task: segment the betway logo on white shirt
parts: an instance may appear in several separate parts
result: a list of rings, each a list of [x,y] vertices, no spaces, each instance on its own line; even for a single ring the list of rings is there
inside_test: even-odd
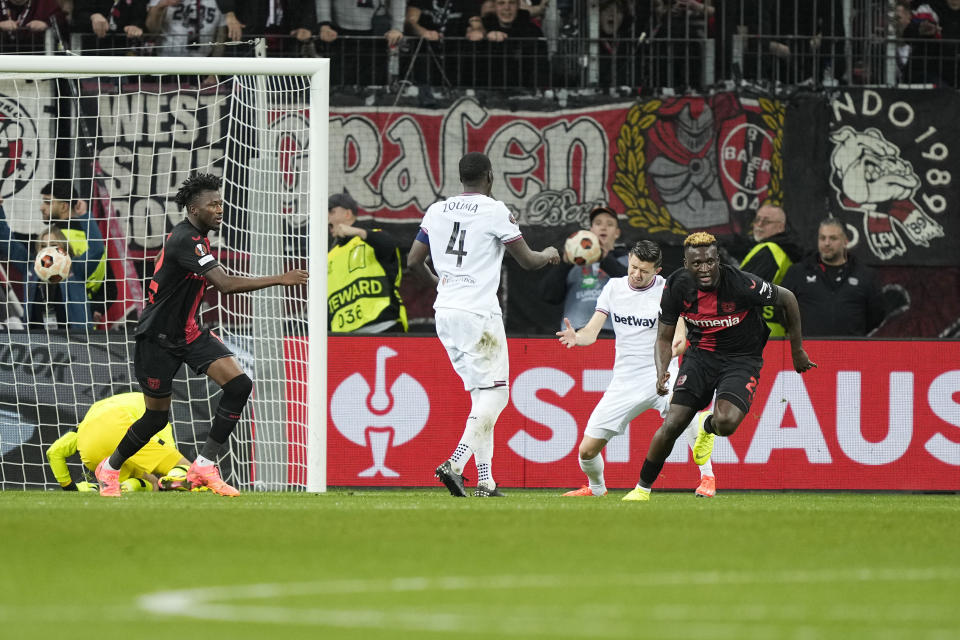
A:
[[[640,290],[634,289],[629,285],[627,277],[611,278],[604,287],[598,299],[596,309],[612,317],[616,338],[614,371],[618,373],[625,371],[654,366],[653,353],[657,332],[660,302],[665,280],[658,274],[648,287]]]
[[[618,315],[617,313],[613,312],[611,316],[614,323],[627,324],[625,325],[632,326],[652,328],[656,326],[657,317],[647,318],[641,318],[631,315]]]

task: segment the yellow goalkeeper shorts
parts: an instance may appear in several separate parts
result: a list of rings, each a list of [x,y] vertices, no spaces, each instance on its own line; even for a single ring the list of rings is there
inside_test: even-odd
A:
[[[120,482],[130,477],[139,478],[148,473],[160,476],[164,475],[184,457],[169,440],[162,438],[169,430],[169,426],[152,438],[143,448],[125,462],[120,471]],[[115,432],[102,432],[92,429],[83,429],[78,434],[77,446],[83,463],[89,470],[94,470],[101,460],[111,455],[119,443]]]

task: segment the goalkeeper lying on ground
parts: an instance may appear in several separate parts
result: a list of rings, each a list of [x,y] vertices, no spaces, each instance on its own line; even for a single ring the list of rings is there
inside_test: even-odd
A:
[[[45,453],[55,477],[64,490],[97,491],[97,485],[89,482],[74,483],[67,466],[66,458],[78,452],[85,467],[93,472],[98,463],[113,451],[131,424],[145,414],[144,394],[137,392],[118,394],[94,403],[89,409],[75,431],[70,431],[54,442]],[[190,462],[176,448],[170,422],[136,454],[127,460],[120,471],[121,486],[124,491],[177,490],[189,490],[185,477]]]

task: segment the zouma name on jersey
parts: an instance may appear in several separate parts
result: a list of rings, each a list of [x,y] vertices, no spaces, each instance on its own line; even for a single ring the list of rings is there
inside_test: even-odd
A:
[[[740,355],[761,356],[770,332],[762,316],[762,307],[775,304],[777,297],[776,287],[756,276],[727,265],[721,265],[718,283],[713,290],[696,289],[695,296],[688,277],[683,275],[682,267],[668,277],[662,296],[660,322],[667,325],[676,325],[679,317],[683,317],[688,329],[688,339],[692,347],[725,355]]]

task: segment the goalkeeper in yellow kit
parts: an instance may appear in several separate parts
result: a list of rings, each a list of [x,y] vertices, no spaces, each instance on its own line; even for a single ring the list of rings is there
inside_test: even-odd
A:
[[[55,477],[64,490],[97,491],[97,485],[87,482],[74,483],[67,466],[66,458],[78,452],[85,467],[93,472],[98,463],[112,452],[128,429],[146,411],[143,393],[131,392],[118,394],[94,403],[89,409],[75,431],[70,431],[54,442],[47,450],[46,455]],[[185,480],[186,470],[190,463],[176,448],[171,423],[167,424],[161,431],[152,437],[146,445],[124,463],[120,471],[121,487],[127,491],[148,490],[185,490],[189,488]]]

